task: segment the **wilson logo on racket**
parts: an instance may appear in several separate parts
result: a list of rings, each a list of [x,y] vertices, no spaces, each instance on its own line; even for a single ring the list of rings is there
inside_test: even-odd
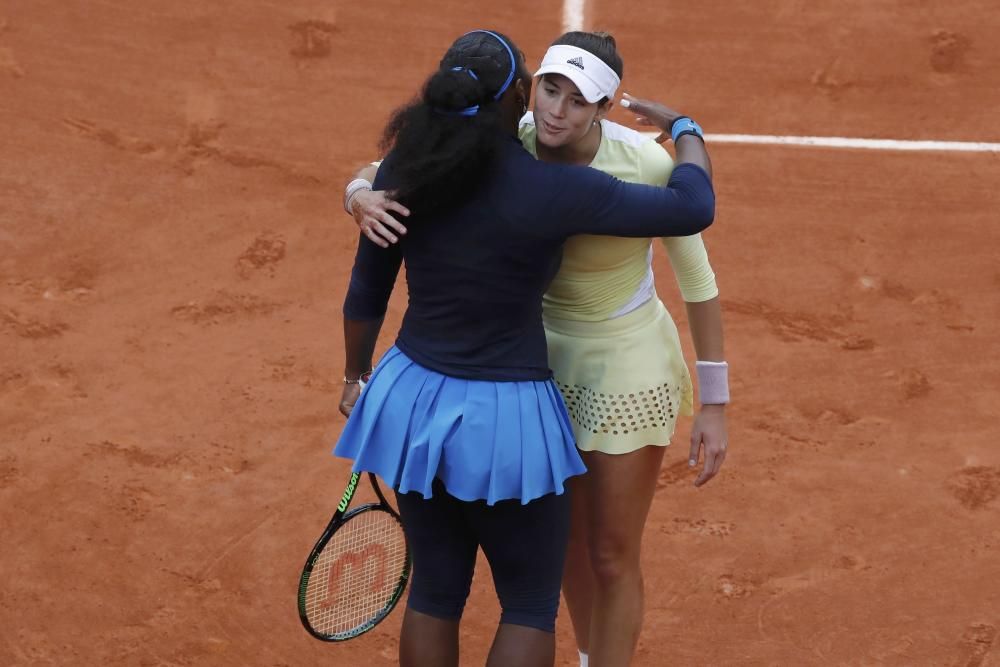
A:
[[[355,474],[351,478],[348,486],[344,493],[340,502],[337,507],[337,512],[344,512],[349,504],[355,491],[359,478],[359,476]]]
[[[323,608],[329,608],[337,603],[340,584],[344,577],[345,571],[349,566],[355,574],[362,572],[368,562],[373,558],[377,559],[377,568],[371,584],[368,588],[369,592],[376,592],[382,589],[386,583],[387,555],[383,545],[376,543],[367,545],[361,552],[350,552],[343,554],[331,565],[328,577],[327,596],[319,605]]]

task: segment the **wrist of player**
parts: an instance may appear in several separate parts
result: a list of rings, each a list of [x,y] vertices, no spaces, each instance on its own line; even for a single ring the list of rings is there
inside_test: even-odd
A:
[[[698,381],[699,400],[703,407],[723,407],[730,402],[730,395],[728,377],[728,363],[724,361],[707,361],[697,360],[696,365],[696,373]]]
[[[354,216],[353,205],[354,199],[359,192],[366,191],[371,191],[373,187],[372,183],[365,179],[358,178],[350,182],[345,189],[344,196],[344,210],[350,215]]]
[[[342,381],[346,385],[363,384],[367,383],[371,376],[374,370],[370,369],[366,371],[346,370]]]
[[[691,118],[686,116],[679,116],[673,120],[669,128],[672,140],[675,144],[682,136],[689,135],[693,135],[704,141],[704,135],[701,126]]]

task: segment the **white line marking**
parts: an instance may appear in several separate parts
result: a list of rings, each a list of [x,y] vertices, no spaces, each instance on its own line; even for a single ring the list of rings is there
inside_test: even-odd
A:
[[[890,151],[919,151],[1000,153],[1000,143],[949,141],[874,139],[835,137],[759,135],[736,134],[706,134],[706,141],[714,143],[799,146]],[[586,0],[563,0],[563,31],[583,30]],[[646,132],[646,136],[657,137],[659,132]]]
[[[563,32],[583,30],[584,22],[584,14],[585,0],[564,0],[563,7]]]
[[[713,143],[782,145],[892,151],[935,151],[1000,153],[1000,143],[949,141],[873,139],[837,137],[757,135],[737,134],[706,134],[706,141]],[[643,132],[646,136],[655,137],[660,133],[652,132]]]

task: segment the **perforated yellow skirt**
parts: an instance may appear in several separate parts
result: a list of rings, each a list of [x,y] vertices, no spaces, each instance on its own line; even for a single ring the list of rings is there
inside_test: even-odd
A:
[[[566,403],[579,450],[615,454],[629,453],[647,445],[668,445],[674,432],[677,416],[692,414],[692,383],[683,356],[677,328],[661,301],[655,297],[625,316],[600,322],[568,321],[546,316],[544,320],[548,344],[549,362]]]

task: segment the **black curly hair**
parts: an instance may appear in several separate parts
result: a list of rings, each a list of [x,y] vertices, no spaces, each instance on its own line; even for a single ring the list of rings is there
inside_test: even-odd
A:
[[[440,61],[439,68],[425,83],[421,95],[411,103],[396,111],[384,129],[381,145],[384,154],[393,153],[392,169],[395,198],[407,205],[423,212],[455,204],[459,199],[471,195],[484,178],[499,141],[503,141],[499,100],[520,79],[530,91],[530,75],[525,68],[523,54],[507,36],[493,31],[472,31],[456,40]]]

